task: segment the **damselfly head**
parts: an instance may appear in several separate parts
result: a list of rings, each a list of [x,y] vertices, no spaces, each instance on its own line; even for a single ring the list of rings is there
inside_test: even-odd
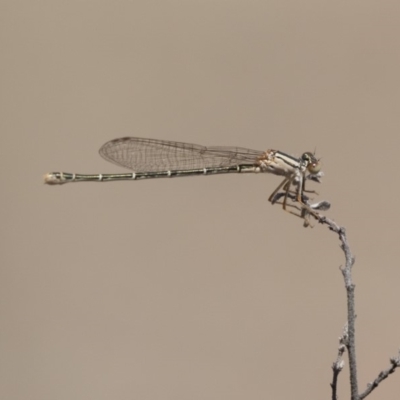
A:
[[[321,171],[321,166],[320,159],[317,159],[313,153],[309,152],[304,152],[301,158],[305,165],[308,171],[312,174],[316,174]]]

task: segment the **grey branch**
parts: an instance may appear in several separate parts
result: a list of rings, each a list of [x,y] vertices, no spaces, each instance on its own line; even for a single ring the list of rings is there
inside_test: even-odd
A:
[[[319,219],[319,223],[328,225],[329,229],[338,234],[342,249],[345,255],[345,266],[340,268],[344,279],[347,296],[347,339],[345,345],[348,351],[349,359],[350,378],[351,400],[358,400],[358,393],[357,370],[355,344],[355,321],[356,317],[355,312],[355,307],[354,294],[355,286],[352,280],[352,268],[356,259],[352,254],[348,242],[345,228],[340,226],[332,220],[320,214]]]
[[[395,357],[390,358],[390,360],[391,366],[387,369],[383,371],[381,371],[376,379],[372,382],[367,385],[368,386],[366,390],[359,396],[359,400],[361,400],[368,396],[379,384],[391,374],[395,372],[396,368],[400,368],[400,351],[399,349],[399,354]]]
[[[347,303],[348,319],[347,332],[341,338],[341,344],[347,348],[349,355],[350,376],[351,396],[351,400],[362,400],[370,394],[378,385],[398,368],[400,367],[400,350],[397,356],[390,359],[391,366],[386,370],[380,372],[378,376],[373,382],[369,383],[367,388],[360,396],[358,393],[357,370],[356,365],[355,340],[355,318],[356,320],[354,294],[355,286],[352,280],[352,268],[356,259],[351,252],[348,242],[345,229],[332,220],[326,217],[321,215],[319,219],[320,223],[328,225],[329,229],[338,234],[341,242],[341,248],[344,252],[346,261],[345,266],[341,268],[345,284],[347,295]],[[332,389],[332,399],[337,400],[337,378],[343,365],[339,361],[341,357],[340,348],[339,346],[339,355],[337,360],[332,366],[334,373],[333,380],[331,385]]]
[[[333,373],[333,377],[331,385],[332,391],[332,400],[338,400],[337,393],[337,386],[339,373],[340,373],[344,366],[344,362],[342,357],[346,349],[346,346],[348,342],[348,333],[347,322],[343,330],[343,335],[339,339],[340,344],[338,348],[338,353],[336,361],[333,363],[332,367]]]

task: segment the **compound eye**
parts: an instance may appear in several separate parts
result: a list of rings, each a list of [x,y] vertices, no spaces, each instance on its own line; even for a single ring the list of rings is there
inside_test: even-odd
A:
[[[308,171],[312,174],[317,174],[321,169],[321,165],[320,160],[316,159],[316,158],[313,153],[307,152],[302,155],[302,160],[306,163],[306,167]]]
[[[319,160],[316,160],[312,162],[307,166],[308,171],[313,174],[317,174],[321,169],[321,164]]]

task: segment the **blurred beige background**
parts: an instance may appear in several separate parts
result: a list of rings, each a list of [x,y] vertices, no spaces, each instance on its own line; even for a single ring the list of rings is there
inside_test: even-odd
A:
[[[305,399],[330,398],[331,367],[346,315],[344,286],[339,267],[344,261],[337,237],[322,226],[304,230],[301,221],[268,204],[267,197],[281,180],[273,175],[236,175],[136,182],[71,184],[52,188],[41,183],[43,174],[52,171],[92,173],[125,171],[103,160],[96,152],[105,141],[126,135],[259,149],[276,148],[294,155],[316,149],[323,162],[325,175],[317,197],[333,203],[328,215],[347,228],[350,243],[357,258],[354,270],[357,301],[357,343],[360,391],[388,364],[400,345],[399,291],[400,227],[398,174],[400,135],[400,3],[396,1],[224,1],[220,0],[122,1],[9,1],[0,1],[1,97],[1,289],[0,398],[5,399],[56,400],[62,399]],[[369,398],[398,400],[400,391],[400,372],[395,373]],[[340,380],[340,399],[348,398],[348,359]]]

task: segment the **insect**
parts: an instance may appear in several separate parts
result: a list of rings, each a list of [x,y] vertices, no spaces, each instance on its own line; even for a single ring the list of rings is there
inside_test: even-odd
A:
[[[323,202],[312,205],[308,204],[308,198],[304,193],[316,193],[305,189],[305,183],[308,178],[320,183],[319,179],[322,175],[320,160],[315,157],[314,153],[308,152],[303,153],[299,159],[277,150],[258,151],[240,147],[220,146],[207,147],[199,145],[180,142],[153,139],[130,137],[125,137],[108,141],[100,149],[100,155],[108,161],[134,171],[129,173],[107,174],[80,174],[60,172],[49,173],[45,175],[45,184],[64,184],[70,182],[95,181],[101,182],[123,180],[137,180],[153,178],[201,175],[211,175],[229,173],[256,173],[265,172],[284,177],[283,181],[272,193],[268,199],[272,204],[278,202],[283,196],[282,205],[283,209],[304,219],[305,226],[309,226],[309,214],[319,219],[319,213],[315,210],[326,209],[328,202]],[[286,207],[297,207],[287,202],[289,198],[299,205],[300,211],[299,215],[291,211]]]

